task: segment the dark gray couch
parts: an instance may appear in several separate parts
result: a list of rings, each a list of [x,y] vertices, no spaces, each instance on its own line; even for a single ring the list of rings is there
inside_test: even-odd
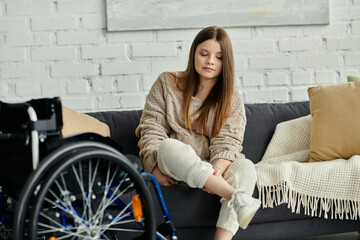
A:
[[[259,239],[263,240],[270,239],[290,239],[294,238],[354,231],[360,231],[360,221],[340,220],[329,220],[292,213],[284,203],[274,208],[259,209],[252,222],[246,230],[239,229],[234,239]],[[220,206],[219,197],[207,193],[199,189],[193,189],[185,185],[170,187],[162,187],[163,194],[172,219],[177,229],[177,234],[180,240],[189,240],[193,239],[200,240],[204,239],[208,240],[213,238],[215,231],[215,226]],[[243,153],[255,163],[259,162],[272,136],[276,126],[280,122],[300,117],[309,114],[309,102],[294,102],[292,103],[258,104],[246,104],[247,124],[243,146]],[[108,124],[111,130],[112,138],[122,145],[125,154],[131,154],[138,155],[137,139],[134,132],[139,122],[141,115],[141,110],[135,111],[116,111],[91,113],[91,115]],[[162,215],[158,205],[158,219],[162,221]],[[257,188],[254,193],[254,197],[258,197]]]

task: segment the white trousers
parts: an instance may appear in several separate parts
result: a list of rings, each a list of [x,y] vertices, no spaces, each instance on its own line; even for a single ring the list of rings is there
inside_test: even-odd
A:
[[[190,145],[185,144],[175,139],[165,139],[159,146],[157,153],[157,163],[159,168],[162,173],[178,181],[185,181],[190,187],[197,188],[202,188],[209,176],[213,174],[214,170],[209,162],[203,161],[198,157]],[[231,163],[229,167],[223,175],[223,178],[232,186],[236,189],[240,189],[240,191],[251,196],[254,190],[257,178],[254,163],[247,159],[237,159]],[[222,204],[216,226],[231,232],[235,235],[239,227],[237,220],[237,215],[233,208],[228,208],[228,201],[225,199],[221,199]]]

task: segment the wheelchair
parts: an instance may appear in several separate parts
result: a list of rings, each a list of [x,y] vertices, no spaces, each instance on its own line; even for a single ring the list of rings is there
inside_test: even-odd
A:
[[[158,183],[151,174],[140,171],[122,152],[121,146],[108,137],[103,137],[94,133],[84,133],[63,137],[61,133],[62,125],[62,114],[60,97],[39,99],[21,103],[5,103],[0,101],[0,239],[29,240],[86,239],[169,239],[177,239],[174,227],[172,223]],[[164,222],[161,226],[156,226],[155,204],[149,189],[151,183],[154,188],[163,212]]]

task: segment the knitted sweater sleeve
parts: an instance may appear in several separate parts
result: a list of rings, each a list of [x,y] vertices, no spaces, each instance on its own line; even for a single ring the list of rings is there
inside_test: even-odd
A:
[[[226,159],[232,161],[245,157],[241,152],[243,148],[242,146],[246,123],[245,107],[241,97],[239,93],[235,91],[233,98],[232,114],[228,117],[218,135],[211,139],[209,148],[210,152],[210,162],[211,164],[215,163],[219,159]]]
[[[166,116],[165,109],[166,111],[165,98],[165,87],[162,82],[161,75],[153,85],[146,99],[146,103],[144,107],[140,122],[135,132],[137,137],[139,138],[138,146],[140,150],[139,154],[144,166],[144,170],[151,173],[156,165],[156,153],[159,145],[162,140],[169,137],[170,128],[166,120]]]

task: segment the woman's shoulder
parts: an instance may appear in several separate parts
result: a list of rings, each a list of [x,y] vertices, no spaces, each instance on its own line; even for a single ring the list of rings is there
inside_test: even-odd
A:
[[[176,82],[175,81],[174,77],[173,77],[171,72],[162,72],[158,77],[157,81],[162,83],[163,84],[167,84],[172,82]]]
[[[238,89],[234,89],[233,98],[233,103],[237,103],[237,104],[241,103],[241,104],[243,103],[243,99],[239,90]]]
[[[235,89],[234,88],[234,92],[232,102],[232,108],[235,115],[239,115],[244,116],[245,114],[245,107],[244,102],[239,90]]]
[[[162,89],[166,86],[169,81],[169,76],[167,72],[163,72],[161,73],[160,73],[155,81],[152,86],[152,88],[159,89],[157,88],[162,88]]]
[[[180,80],[183,78],[184,74],[184,72],[163,72],[160,74],[160,78],[168,80],[170,80],[175,84]]]
[[[179,81],[181,81],[181,79],[180,79],[183,74],[182,72],[164,72],[160,74],[158,78],[158,81],[160,81],[162,85],[166,87],[171,91],[176,90],[174,91],[178,91],[180,90],[178,87]]]

